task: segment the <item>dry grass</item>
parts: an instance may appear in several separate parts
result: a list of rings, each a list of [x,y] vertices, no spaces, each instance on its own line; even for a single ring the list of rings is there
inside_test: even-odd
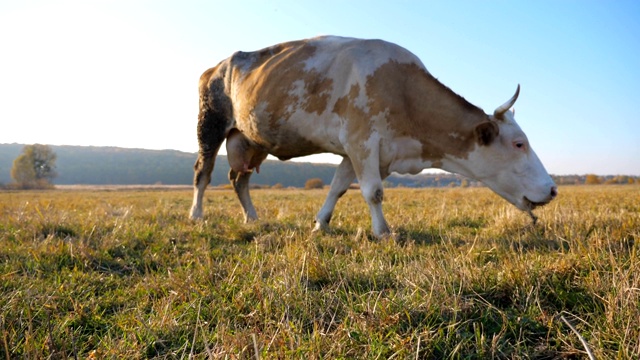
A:
[[[313,216],[322,203],[326,190],[257,190],[252,193],[262,221],[243,225],[239,204],[229,190],[208,191],[205,203],[205,222],[194,224],[186,219],[192,194],[183,190],[71,191],[0,192],[0,357],[36,359],[43,358],[263,358],[476,359],[492,358],[523,359],[586,358],[586,345],[598,359],[632,359],[640,357],[640,262],[636,240],[640,234],[640,186],[561,187],[559,199],[540,211],[538,226],[532,227],[528,218],[485,189],[391,189],[386,191],[385,214],[398,235],[396,240],[373,241],[369,234],[370,221],[364,202],[356,190],[341,198],[332,220],[332,234],[311,234]],[[560,319],[561,315],[573,325],[575,333]]]

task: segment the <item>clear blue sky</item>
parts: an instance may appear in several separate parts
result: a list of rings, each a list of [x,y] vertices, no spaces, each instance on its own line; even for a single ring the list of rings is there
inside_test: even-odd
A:
[[[595,1],[589,0],[526,1],[240,1],[137,1],[133,0],[95,1],[0,1],[0,143],[33,143],[132,147],[196,152],[197,82],[200,74],[237,50],[251,51],[284,41],[326,34],[383,39],[397,43],[417,54],[435,77],[471,102],[489,112],[512,96],[518,82],[523,87],[516,105],[516,117],[550,174],[640,174],[640,0]]]

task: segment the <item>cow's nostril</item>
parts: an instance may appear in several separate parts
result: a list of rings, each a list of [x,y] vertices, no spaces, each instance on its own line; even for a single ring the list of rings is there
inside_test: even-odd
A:
[[[557,187],[552,185],[550,194],[552,198],[555,198],[557,196],[558,192],[557,191]]]

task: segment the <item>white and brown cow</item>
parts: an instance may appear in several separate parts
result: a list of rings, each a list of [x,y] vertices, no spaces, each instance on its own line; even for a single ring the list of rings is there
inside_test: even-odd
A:
[[[200,107],[198,126],[199,155],[195,165],[194,198],[190,218],[201,219],[203,194],[209,182],[218,150],[226,138],[230,169],[229,178],[242,205],[246,222],[258,218],[249,195],[249,178],[269,153],[282,160],[324,152],[339,154],[344,158],[338,167],[325,202],[316,216],[316,229],[326,230],[337,201],[355,179],[359,181],[362,194],[370,209],[374,236],[381,237],[391,232],[382,213],[383,181],[391,172],[416,174],[426,168],[439,168],[481,181],[512,204],[534,217],[531,210],[552,200],[557,195],[557,188],[531,147],[510,110],[519,95],[519,86],[514,96],[490,115],[468,102],[435,79],[416,56],[402,47],[383,41],[328,36],[280,44],[254,52],[238,52],[202,74],[199,85]]]

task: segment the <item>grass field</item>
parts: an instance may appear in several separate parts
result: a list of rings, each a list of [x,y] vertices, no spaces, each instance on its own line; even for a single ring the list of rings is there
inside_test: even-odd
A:
[[[485,188],[427,189],[387,189],[383,209],[398,238],[379,241],[371,239],[368,210],[358,191],[349,191],[337,205],[330,234],[311,233],[313,217],[322,203],[327,190],[258,190],[251,192],[262,221],[243,225],[239,204],[230,190],[210,190],[205,197],[205,222],[193,223],[187,219],[192,192],[181,190],[66,191],[0,192],[0,358],[232,358],[488,359],[586,359],[590,350],[597,359],[638,359],[640,355],[640,221],[640,186],[561,186],[559,199],[536,212],[540,219],[535,228],[528,217]]]

